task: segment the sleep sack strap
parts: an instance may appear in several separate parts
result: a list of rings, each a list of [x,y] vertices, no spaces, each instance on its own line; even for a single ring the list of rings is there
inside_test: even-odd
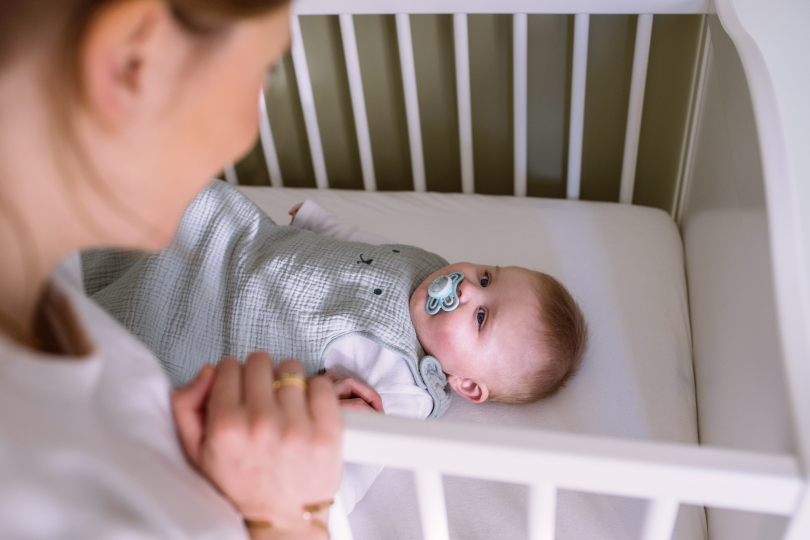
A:
[[[446,412],[449,407],[452,397],[449,383],[437,359],[429,355],[423,357],[419,362],[419,368],[420,374],[434,403],[433,408],[428,418],[436,418],[441,416]]]

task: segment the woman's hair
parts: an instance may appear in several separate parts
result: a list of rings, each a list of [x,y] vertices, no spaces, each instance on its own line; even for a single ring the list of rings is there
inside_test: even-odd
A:
[[[76,58],[81,41],[93,16],[102,8],[119,0],[0,0],[0,69],[21,50],[33,44],[40,43],[48,37],[55,38],[57,47],[63,54],[62,58],[73,59],[67,63],[73,71],[77,66]],[[171,10],[179,24],[193,34],[207,35],[226,25],[230,21],[257,16],[287,4],[291,0],[164,0]]]
[[[33,53],[43,59],[46,71],[43,82],[54,128],[55,157],[64,165],[65,154],[70,153],[83,170],[83,175],[95,191],[100,195],[126,219],[147,233],[152,231],[153,225],[142,220],[126,201],[121,200],[99,175],[76,137],[72,123],[71,112],[83,97],[80,85],[80,50],[93,20],[104,9],[123,0],[0,0],[0,74],[16,62]],[[268,13],[287,5],[290,0],[161,0],[172,15],[179,28],[202,45],[210,44],[217,36],[225,33],[235,22]],[[79,217],[90,230],[104,229],[75,196],[75,177],[62,165],[65,176],[65,189]],[[27,266],[37,265],[36,254],[24,237],[28,229],[24,219],[20,215],[13,222],[20,240],[20,247]],[[1,204],[4,217],[9,220],[13,210]]]

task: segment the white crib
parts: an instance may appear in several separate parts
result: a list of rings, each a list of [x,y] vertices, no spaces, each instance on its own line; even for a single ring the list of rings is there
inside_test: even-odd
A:
[[[534,540],[553,540],[558,489],[648,499],[642,540],[670,539],[681,504],[707,507],[711,540],[780,538],[797,540],[810,537],[810,331],[810,279],[807,266],[807,209],[798,205],[800,170],[791,151],[797,131],[786,130],[786,94],[776,90],[774,50],[764,48],[749,31],[754,4],[732,0],[375,0],[299,0],[294,6],[292,54],[318,189],[330,187],[298,16],[320,14],[339,15],[365,190],[377,189],[353,18],[354,14],[395,14],[415,192],[426,190],[426,184],[409,13],[454,14],[455,60],[463,193],[474,193],[467,13],[511,14],[513,23],[514,153],[514,195],[526,195],[527,15],[537,13],[575,14],[575,22],[566,197],[579,198],[589,16],[598,13],[639,14],[624,148],[620,203],[632,201],[653,16],[668,13],[708,14],[710,24],[706,34],[676,218],[683,238],[688,283],[701,446],[446,422],[417,422],[383,417],[346,414],[345,460],[414,470],[424,539],[450,539],[441,476],[450,475],[529,485],[529,535]],[[273,187],[284,186],[263,95],[260,99],[261,143]],[[719,253],[707,237],[714,227],[750,227],[752,240]],[[751,294],[773,307],[754,313],[728,306],[728,295],[740,294],[733,281],[758,282]],[[746,351],[733,336],[758,328],[774,328],[770,340]],[[352,538],[348,520],[334,514],[334,537]],[[764,262],[756,268],[735,262],[735,254],[745,251]],[[750,183],[764,186],[765,198],[746,199],[743,192]],[[774,523],[763,517],[712,511],[724,508],[787,518]],[[713,58],[719,93],[707,88]],[[721,380],[733,371],[748,379],[741,384]],[[226,169],[227,181],[237,183],[235,169]],[[718,285],[717,275],[727,276],[728,290]],[[793,59],[804,63],[805,50]],[[711,120],[720,113],[725,123]],[[746,393],[754,385],[759,394]]]

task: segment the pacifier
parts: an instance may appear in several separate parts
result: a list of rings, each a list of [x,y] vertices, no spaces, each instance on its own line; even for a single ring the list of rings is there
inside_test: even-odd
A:
[[[426,304],[426,312],[431,315],[435,315],[442,309],[446,311],[452,311],[457,308],[460,302],[457,292],[457,286],[465,277],[463,273],[459,272],[454,272],[450,274],[439,276],[432,281],[428,288],[428,293],[429,297]]]

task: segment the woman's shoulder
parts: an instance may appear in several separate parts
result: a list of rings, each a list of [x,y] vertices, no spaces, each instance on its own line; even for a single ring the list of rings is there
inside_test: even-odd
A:
[[[67,516],[53,536],[110,537],[120,533],[138,531],[147,536],[169,536],[183,530],[189,537],[240,537],[242,529],[238,514],[185,460],[175,432],[169,401],[170,387],[166,376],[153,354],[84,294],[78,259],[67,259],[52,275],[48,302],[66,300],[73,321],[62,320],[62,331],[76,330],[85,334],[90,348],[85,354],[62,357],[31,351],[0,339],[0,477],[12,475],[29,496],[28,505]],[[29,519],[14,514],[12,506],[4,503],[10,484],[0,486],[0,538],[17,537],[31,527]],[[126,519],[116,518],[118,509],[125,507],[139,508]],[[71,474],[62,474],[52,468],[55,462],[71,469]]]
[[[66,298],[72,311],[71,316],[75,317],[74,325],[77,331],[85,333],[93,348],[95,354],[105,358],[110,357],[112,362],[120,362],[130,360],[154,364],[156,371],[160,372],[159,365],[153,354],[139,341],[102,308],[85,294],[80,256],[78,252],[67,257],[53,273],[51,284],[56,293]]]

